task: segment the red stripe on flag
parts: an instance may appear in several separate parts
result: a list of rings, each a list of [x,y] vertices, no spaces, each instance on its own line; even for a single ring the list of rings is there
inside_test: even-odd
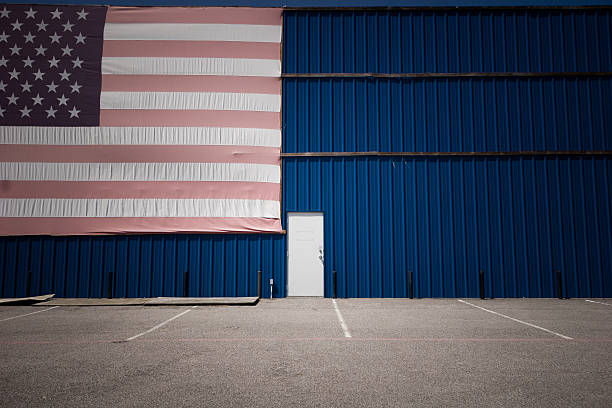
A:
[[[100,126],[123,126],[130,127],[139,126],[194,127],[206,126],[213,127],[226,127],[272,129],[280,129],[280,112],[228,111],[196,110],[129,110],[100,110]]]
[[[0,222],[0,235],[78,235],[82,234],[95,235],[103,235],[127,233],[171,233],[188,232],[195,233],[266,232],[277,233],[283,230],[279,219],[240,217],[174,218],[142,218],[138,217],[130,218],[76,218],[72,217],[58,218],[54,217],[46,218],[35,217],[31,218],[12,217],[1,217]]]
[[[192,76],[170,75],[102,75],[102,91],[149,92],[217,92],[270,94],[281,95],[281,78],[267,77],[214,76]]]
[[[125,162],[144,163],[243,163],[279,165],[280,149],[275,147],[211,145],[204,146],[198,145],[3,145],[0,151],[0,162],[35,162],[58,163],[81,163],[85,162],[98,163],[121,163]]]
[[[60,198],[73,199],[86,198],[95,199],[116,198],[120,199],[133,198],[162,198],[177,199],[184,198],[239,199],[280,201],[279,183],[243,182],[200,182],[178,181],[167,182],[161,181],[133,181],[101,182],[63,181],[1,181],[0,198]]]
[[[235,42],[219,41],[183,41],[175,40],[171,41],[159,40],[131,40],[127,41],[119,40],[105,40],[103,50],[103,57],[187,57],[210,58],[233,58],[256,59],[280,59],[280,43]]]
[[[281,25],[282,9],[278,8],[266,8],[208,7],[204,8],[200,7],[108,7],[106,23],[176,23],[241,24],[264,25]]]

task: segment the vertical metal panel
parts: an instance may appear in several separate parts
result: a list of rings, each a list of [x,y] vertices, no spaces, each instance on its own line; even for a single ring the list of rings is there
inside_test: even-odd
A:
[[[0,293],[2,297],[23,297],[26,293],[28,271],[32,271],[31,295],[54,293],[59,297],[105,297],[108,293],[108,273],[113,271],[114,279],[115,297],[183,296],[184,272],[189,274],[189,296],[255,296],[257,291],[256,271],[263,270],[265,279],[273,278],[275,282],[274,297],[285,297],[285,241],[282,235],[233,235],[154,235],[90,237],[0,237]],[[269,285],[264,285],[263,294],[269,297]]]
[[[481,11],[475,10],[403,12],[399,11],[347,11],[334,12],[288,11],[284,12],[283,59],[284,73],[351,72],[406,73],[433,72],[499,72],[612,71],[612,36],[610,32],[610,10],[533,10]]]
[[[479,270],[485,271],[487,296],[506,297],[555,297],[555,270],[562,270],[570,297],[612,296],[612,250],[609,181],[611,177],[612,161],[608,158],[443,158],[439,159],[377,158],[287,158],[284,165],[285,177],[299,179],[299,183],[287,183],[283,198],[286,211],[323,211],[325,215],[326,296],[331,296],[331,270],[338,271],[339,295],[351,297],[407,297],[406,274],[412,269],[416,282],[415,295],[422,297],[478,297],[477,276]],[[308,196],[312,193],[322,197],[315,207]],[[320,188],[324,177],[333,188]],[[294,194],[297,189],[304,190],[306,195]]]

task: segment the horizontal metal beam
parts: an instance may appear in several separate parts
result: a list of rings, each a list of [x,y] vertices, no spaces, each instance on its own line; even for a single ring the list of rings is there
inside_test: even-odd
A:
[[[570,6],[556,6],[552,5],[550,6],[422,6],[404,7],[400,6],[396,7],[392,6],[350,7],[352,6],[342,7],[283,7],[283,11],[331,12],[366,12],[370,11],[375,12],[388,11],[392,12],[396,11],[415,12],[458,12],[481,11],[498,11],[502,12],[511,11],[558,11],[607,11],[612,10],[612,5]]]
[[[464,72],[460,73],[282,73],[280,77],[285,78],[325,79],[326,78],[357,78],[406,79],[414,79],[435,78],[440,79],[463,78],[603,78],[607,78],[612,77],[612,72]]]
[[[386,152],[369,151],[365,152],[311,152],[281,153],[281,158],[328,157],[429,157],[516,157],[539,156],[608,156],[612,157],[612,151],[519,151],[497,152]]]

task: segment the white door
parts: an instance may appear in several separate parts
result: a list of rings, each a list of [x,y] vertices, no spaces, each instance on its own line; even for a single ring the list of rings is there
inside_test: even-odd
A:
[[[288,296],[324,296],[324,290],[323,214],[324,213],[287,213],[288,221],[287,233],[288,237],[288,280],[287,284]]]

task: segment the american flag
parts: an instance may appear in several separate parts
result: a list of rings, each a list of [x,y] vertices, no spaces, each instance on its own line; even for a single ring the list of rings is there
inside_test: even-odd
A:
[[[280,71],[281,9],[254,8],[135,8],[84,6],[0,5],[0,228],[1,235],[51,235],[147,232],[280,232],[280,118],[281,96]]]

